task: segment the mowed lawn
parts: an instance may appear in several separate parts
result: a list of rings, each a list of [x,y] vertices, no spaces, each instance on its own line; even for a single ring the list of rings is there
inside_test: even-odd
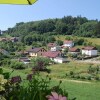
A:
[[[75,80],[69,79],[66,77],[66,73],[68,73],[70,71],[80,72],[81,71],[86,71],[90,65],[90,64],[81,63],[77,63],[73,61],[73,62],[62,64],[57,64],[48,66],[47,68],[51,70],[51,72],[49,74],[45,72],[41,72],[41,74],[40,72],[41,76],[50,75],[48,76],[52,78],[52,80],[51,85],[54,86],[58,84],[61,79],[62,81],[61,87],[67,91],[69,95],[69,99],[70,98],[76,97],[77,99],[75,100],[100,100],[100,82],[94,81],[87,81]],[[20,75],[21,77],[25,79],[27,74],[28,74],[32,73],[31,68],[27,68],[29,69],[21,70],[16,70],[10,75],[13,76]],[[13,69],[4,68],[4,71],[7,72],[7,71],[11,72],[12,70]]]

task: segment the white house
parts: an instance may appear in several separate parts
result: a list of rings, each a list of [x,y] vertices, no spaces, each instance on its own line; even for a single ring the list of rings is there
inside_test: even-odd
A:
[[[51,51],[58,51],[62,50],[61,46],[53,46],[55,47],[51,47]]]
[[[64,40],[63,46],[65,47],[69,47],[70,48],[74,46],[74,42],[70,40],[66,40],[65,42]]]
[[[60,57],[56,57],[55,59],[54,57],[54,62],[59,63],[63,63],[67,62],[67,58]]]
[[[90,46],[82,48],[82,55],[93,56],[97,56],[97,51],[98,51],[96,47],[91,47]]]

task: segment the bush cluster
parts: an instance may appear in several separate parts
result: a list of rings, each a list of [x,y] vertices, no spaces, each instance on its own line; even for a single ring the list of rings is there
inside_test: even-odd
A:
[[[88,80],[93,80],[100,81],[100,76],[97,74],[90,74],[88,75],[87,73],[89,72],[87,71],[86,75],[85,76],[80,74],[83,72],[77,73],[76,73],[72,71],[68,72],[70,73],[66,73],[66,77],[75,79]],[[93,72],[95,71],[91,70],[90,69],[90,73],[92,71]],[[97,69],[96,67],[95,69]]]

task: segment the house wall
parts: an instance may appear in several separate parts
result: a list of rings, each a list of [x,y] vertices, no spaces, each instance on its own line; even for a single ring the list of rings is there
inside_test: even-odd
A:
[[[91,50],[93,51],[89,52],[91,55],[96,56],[97,54],[97,50]]]
[[[40,50],[37,54],[37,56],[42,56],[43,51],[42,53]]]
[[[65,58],[54,58],[54,62],[61,63],[66,62],[68,60]]]
[[[57,47],[51,47],[51,51],[57,51],[61,50],[61,47],[59,46],[55,46]]]
[[[74,54],[79,54],[81,52],[69,52],[67,53]]]
[[[41,50],[35,53],[34,52],[30,52],[29,55],[29,56],[33,57],[42,56],[42,53],[47,51],[45,49],[41,49]]]
[[[61,63],[63,63],[63,61],[59,59],[56,59],[55,57],[54,62]]]
[[[82,50],[82,54],[88,55],[91,56],[96,56],[97,54],[97,50]]]
[[[37,53],[31,52],[30,51],[29,56],[33,57],[37,57]]]
[[[62,46],[69,47],[73,47],[74,45],[74,43],[67,43],[66,45],[66,43]]]
[[[43,53],[47,51],[45,49],[41,49],[37,54],[37,56],[42,56]]]

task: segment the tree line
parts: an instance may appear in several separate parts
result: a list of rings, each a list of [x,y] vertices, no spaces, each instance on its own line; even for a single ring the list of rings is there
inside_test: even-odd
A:
[[[26,35],[40,34],[55,35],[59,34],[62,35],[73,35],[85,37],[98,37],[99,39],[100,35],[100,21],[96,20],[90,20],[85,17],[78,16],[76,17],[69,16],[65,16],[62,18],[49,19],[37,21],[33,21],[25,23],[24,22],[16,23],[16,24],[13,28],[9,28],[5,31],[3,31],[3,33],[8,34],[12,36],[22,36],[22,37]]]

